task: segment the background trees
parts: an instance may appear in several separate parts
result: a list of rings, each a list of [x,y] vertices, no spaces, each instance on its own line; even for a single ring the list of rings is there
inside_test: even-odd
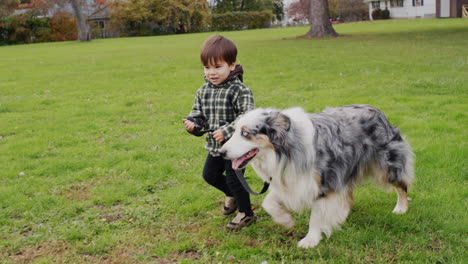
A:
[[[310,29],[305,36],[311,38],[334,37],[338,36],[338,35],[333,28],[329,19],[329,15],[328,2],[327,0],[311,0],[310,4],[309,19],[310,25],[311,25]]]
[[[65,0],[32,0],[28,1],[10,0],[2,0],[0,3],[0,45],[5,44],[14,44],[39,42],[56,41],[73,40],[77,38],[77,34],[76,24],[72,14],[65,11],[56,11],[65,4]]]
[[[17,6],[19,5],[20,1],[18,0],[3,0],[1,1],[0,2],[0,19],[5,18],[12,14]]]
[[[347,22],[356,21],[368,20],[369,14],[367,3],[365,3],[361,0],[335,0],[336,4],[333,9],[337,17],[339,17]]]
[[[83,13],[83,7],[87,1],[83,0],[70,0],[73,11],[75,16],[76,22],[78,29],[78,39],[81,41],[89,41],[91,40],[90,31],[90,27],[86,22],[86,18]]]
[[[210,28],[212,30],[216,30],[220,31],[227,30],[238,30],[247,29],[262,28],[270,26],[272,21],[282,19],[284,15],[283,10],[283,4],[281,0],[213,0],[210,4],[212,15],[212,22]]]
[[[218,14],[222,14],[232,12],[241,12],[264,11],[270,11],[273,13],[275,20],[281,20],[284,14],[283,9],[283,0],[214,0],[211,5],[211,9],[213,13]]]
[[[207,0],[113,0],[110,3],[112,23],[116,26],[120,27],[122,35],[147,35],[162,34],[185,33],[218,30],[234,30],[258,28],[262,28],[267,26],[271,22],[273,17],[280,19],[282,18],[282,2],[279,0],[218,0],[212,1],[210,6]]]
[[[125,36],[125,30],[130,35],[151,35],[163,33],[183,33],[203,31],[209,21],[210,16],[208,3],[204,0],[130,0],[125,1],[119,0],[114,0],[110,1],[111,19],[113,24],[120,27]]]
[[[128,0],[0,0],[0,44],[29,43],[33,42],[78,39],[82,41],[87,41],[94,37],[123,36],[135,36],[190,33],[195,32],[251,29],[268,27],[276,21],[280,21],[284,16],[284,9],[283,0]],[[327,17],[335,18],[339,17],[347,21],[361,20],[368,18],[367,7],[359,0],[298,0],[288,7],[288,16],[296,20],[307,20],[313,24],[307,36],[330,36],[335,35]]]
[[[348,22],[353,21],[367,20],[369,16],[368,15],[368,8],[366,4],[361,0],[328,0],[328,11],[330,18],[335,19],[339,18],[340,19]],[[287,10],[285,10],[289,17],[296,21],[301,21],[309,19],[310,6],[311,0],[299,0],[294,2],[288,6]]]

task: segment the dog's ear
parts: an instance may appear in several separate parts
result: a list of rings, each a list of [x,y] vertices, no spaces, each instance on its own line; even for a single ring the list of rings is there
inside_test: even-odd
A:
[[[284,145],[287,137],[287,133],[291,127],[291,122],[289,117],[285,115],[280,112],[274,112],[266,118],[267,130],[267,135],[270,139],[270,140],[277,150],[281,149]]]

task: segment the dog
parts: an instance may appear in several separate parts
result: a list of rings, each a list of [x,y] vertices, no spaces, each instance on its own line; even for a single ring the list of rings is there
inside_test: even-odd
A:
[[[393,213],[398,214],[406,213],[408,209],[407,191],[414,180],[413,154],[409,143],[402,137],[398,128],[392,126],[381,111],[369,105],[350,105],[345,107],[327,108],[321,113],[307,113],[301,108],[292,108],[284,110],[259,108],[246,113],[236,121],[234,135],[220,148],[220,154],[231,161],[234,170],[244,169],[249,163],[262,179],[270,184],[270,190],[262,203],[263,208],[272,216],[272,220],[289,228],[294,227],[294,220],[290,212],[297,211],[311,210],[308,234],[297,243],[300,248],[313,248],[321,241],[323,232],[328,236],[346,220],[353,203],[353,189],[369,177],[385,187],[396,190],[398,197]]]

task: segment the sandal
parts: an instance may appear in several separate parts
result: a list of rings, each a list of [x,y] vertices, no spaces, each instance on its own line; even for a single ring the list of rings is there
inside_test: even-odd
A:
[[[229,215],[231,214],[237,210],[237,205],[236,201],[234,197],[226,196],[225,201],[223,208],[223,214],[225,215]]]
[[[256,216],[252,214],[251,216],[245,215],[245,213],[238,213],[236,217],[225,227],[230,230],[237,231],[241,229],[246,226],[248,226],[254,222],[255,222],[256,218]]]

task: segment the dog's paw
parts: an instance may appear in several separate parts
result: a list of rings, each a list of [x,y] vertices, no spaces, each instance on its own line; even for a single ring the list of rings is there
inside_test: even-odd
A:
[[[286,227],[286,228],[290,228],[294,227],[295,223],[295,222],[294,218],[290,215],[282,215],[284,216],[274,218],[273,220],[277,223],[282,225]]]
[[[295,221],[293,220],[290,221],[285,223],[282,223],[282,225],[289,229],[293,228],[295,224]]]
[[[403,214],[407,212],[409,206],[408,201],[412,199],[409,198],[404,198],[406,199],[398,199],[398,201],[395,207],[392,212],[396,214]]]
[[[406,206],[401,206],[397,205],[392,212],[395,214],[404,214],[408,211],[408,207]]]
[[[303,248],[312,248],[318,245],[321,239],[321,235],[317,236],[314,236],[308,235],[298,242],[298,247]]]

